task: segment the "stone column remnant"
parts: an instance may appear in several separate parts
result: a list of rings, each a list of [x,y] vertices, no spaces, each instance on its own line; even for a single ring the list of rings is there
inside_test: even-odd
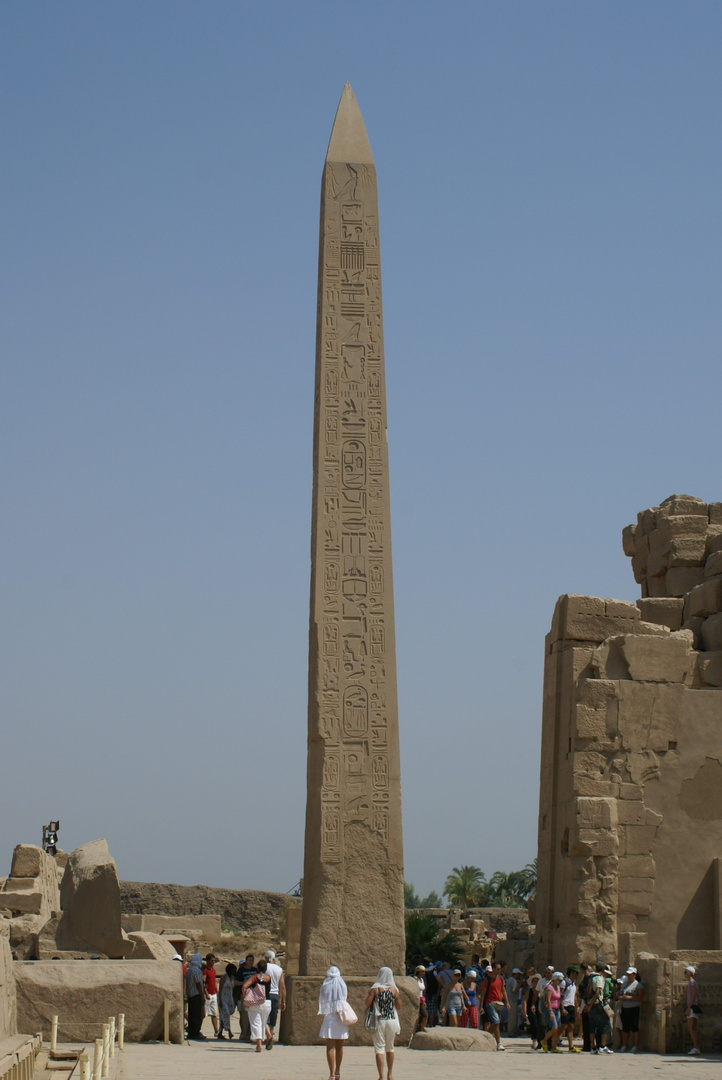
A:
[[[369,975],[383,963],[403,971],[404,931],[402,832],[383,339],[376,170],[363,119],[350,85],[346,83],[333,126],[322,178],[316,364],[309,669],[308,779],[300,975],[320,975],[334,962],[349,975]]]

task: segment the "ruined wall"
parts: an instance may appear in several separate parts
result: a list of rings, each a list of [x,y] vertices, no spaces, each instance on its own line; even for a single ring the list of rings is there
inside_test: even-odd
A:
[[[570,595],[559,598],[546,644],[539,828],[539,882],[536,905],[537,962],[566,963],[575,958],[626,962],[644,948],[666,958],[674,951],[719,949],[722,926],[720,874],[722,851],[722,503],[708,505],[689,496],[673,496],[624,531],[624,546],[644,595],[638,603]]]
[[[6,919],[0,919],[0,1039],[17,1033],[17,1026],[16,991],[12,957],[9,940],[10,920]]]

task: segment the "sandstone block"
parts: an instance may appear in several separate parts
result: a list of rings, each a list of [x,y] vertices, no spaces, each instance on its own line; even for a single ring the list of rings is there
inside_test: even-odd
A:
[[[44,897],[41,889],[29,889],[24,887],[31,879],[16,879],[8,878],[1,897],[2,906],[9,908],[14,913],[33,914],[38,915],[42,912]]]
[[[667,563],[670,568],[679,567],[695,567],[703,564],[706,556],[706,536],[700,537],[680,537],[673,539],[665,549],[667,553]]]
[[[618,811],[619,825],[645,825],[645,809],[644,804],[640,801],[620,801]]]
[[[496,1052],[495,1040],[489,1032],[470,1029],[446,1027],[436,1027],[424,1032],[417,1032],[413,1037],[409,1045],[411,1050],[427,1050],[431,1051],[452,1050],[479,1052]]]
[[[113,959],[129,955],[133,947],[121,931],[121,916],[120,893],[116,864],[109,854],[106,841],[102,839],[81,846],[71,853],[62,881],[61,892],[62,914],[57,926],[56,945],[58,949],[103,952]]]
[[[669,595],[667,583],[666,579],[667,577],[666,573],[662,572],[654,576],[648,575],[645,579],[646,588],[647,590],[646,595],[652,597],[663,597]]]
[[[637,536],[634,551],[632,557],[632,568],[636,581],[639,582],[646,576],[647,565],[650,549],[650,545],[649,536]]]
[[[686,597],[684,612],[685,620],[694,616],[706,617],[722,611],[722,576],[709,579],[693,588]]]
[[[700,652],[697,661],[700,681],[703,685],[713,687],[722,687],[722,652]]]
[[[37,878],[42,872],[44,859],[52,863],[52,858],[45,853],[39,846],[24,844],[19,844],[14,848],[10,877],[17,878]]]
[[[703,567],[671,567],[666,576],[666,595],[677,597],[683,597],[693,588],[705,580]]]
[[[599,740],[605,738],[607,733],[607,716],[606,711],[595,710],[581,704],[577,704],[575,711],[576,720],[575,731],[579,739]]]
[[[669,683],[684,682],[691,678],[694,666],[693,644],[694,638],[692,632],[679,630],[666,637],[652,637],[629,634],[624,637],[621,647],[621,651],[627,665],[631,678],[639,681]]]
[[[717,551],[722,550],[722,523],[708,526],[707,537],[707,542],[706,547],[707,555]]]
[[[637,530],[637,526],[634,524],[630,524],[623,529],[622,534],[622,541],[623,551],[626,556],[631,557],[635,555],[635,534]]]
[[[630,892],[620,892],[618,896],[618,909],[621,914],[625,912],[636,915],[649,915],[651,910],[652,900],[652,893]]]
[[[701,629],[705,621],[701,616],[697,616],[685,620],[682,625],[682,629],[692,631],[694,643],[694,648],[698,650],[702,649]]]
[[[24,1031],[41,1032],[49,1038],[52,1015],[59,1016],[59,1041],[88,1043],[97,1037],[101,1025],[110,1016],[125,1012],[125,1039],[130,1042],[163,1039],[163,1002],[166,997],[171,1001],[171,1042],[183,1042],[182,968],[178,961],[127,961],[121,964],[111,961],[60,961],[16,962],[15,967],[17,989],[18,1025]]]
[[[722,575],[722,550],[711,553],[706,560],[704,569],[705,577],[713,577],[718,575]]]
[[[654,543],[662,547],[671,541],[682,538],[695,538],[705,540],[707,532],[708,524],[706,517],[701,515],[682,515],[684,516],[663,517],[658,520],[657,527],[654,533]],[[652,536],[650,538],[650,549],[653,545]]]
[[[642,798],[643,794],[643,788],[637,784],[622,783],[620,786],[619,797],[625,800],[638,800]]]
[[[647,563],[647,578],[657,578],[666,574],[669,564],[669,557],[668,548],[658,548],[660,549],[650,551]]]
[[[708,518],[708,506],[704,501],[694,496],[682,495],[673,495],[664,500],[657,509],[657,522],[659,523],[662,518],[670,516],[680,516],[693,515]]]
[[[636,877],[644,877],[648,880],[653,879],[656,872],[656,864],[654,859],[648,855],[627,855],[621,862],[621,869],[624,874]],[[630,885],[627,891],[633,891]]]
[[[600,598],[570,594],[566,594],[558,600],[552,625],[552,640],[569,640],[599,643],[612,634],[624,632],[631,628],[631,624],[639,621],[640,615],[636,605],[622,601],[606,601]],[[609,609],[613,614],[607,614],[607,604],[611,605]]]
[[[638,531],[643,535],[647,535],[656,527],[657,519],[656,508],[651,508],[638,513]]]
[[[616,797],[618,790],[618,785],[604,780],[593,780],[586,776],[575,774],[573,778],[573,790],[575,795],[594,797]]]
[[[589,854],[595,857],[612,856],[618,854],[618,838],[614,832],[609,831],[589,829],[580,829],[578,836],[578,840],[570,843],[570,854],[574,856],[578,855]]]
[[[619,683],[619,730],[622,736],[624,749],[631,752],[652,751],[656,752],[667,751],[669,742],[677,738],[686,687],[680,683],[656,684],[652,691],[649,684],[628,681]]]
[[[609,798],[600,798],[578,797],[574,800],[576,817],[579,828],[612,829],[617,826],[617,800]]]
[[[647,826],[635,826],[626,828],[626,857],[636,854],[645,855],[651,852],[656,833],[656,828]]]
[[[715,524],[722,525],[722,501],[708,504],[708,519],[710,524]]]
[[[700,630],[701,640],[704,651],[709,652],[722,651],[722,611],[705,619],[702,624]]]
[[[637,601],[641,616],[643,621],[664,626],[671,630],[681,629],[682,625],[684,602],[683,597],[661,597],[659,598],[647,598]]]
[[[128,934],[129,939],[133,946],[133,950],[130,959],[135,960],[172,960],[176,951],[169,938],[149,931],[136,931]]]

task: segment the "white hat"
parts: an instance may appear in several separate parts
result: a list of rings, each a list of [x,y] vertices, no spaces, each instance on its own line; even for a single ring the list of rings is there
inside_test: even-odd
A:
[[[521,970],[517,967],[512,968],[512,974],[523,974]]]
[[[637,969],[635,967],[631,966],[627,968],[626,974],[628,975],[637,973]]]
[[[555,971],[552,976],[552,981],[559,979],[559,980],[563,980],[564,976],[562,972],[556,971]]]
[[[684,968],[686,974],[686,972],[691,972],[692,976],[693,975],[695,974],[695,970],[694,966],[690,965]]]
[[[268,950],[265,954],[265,959],[271,962],[275,960],[276,953],[272,950]]]
[[[550,964],[548,966],[547,964],[546,970],[549,971],[553,972],[554,970],[554,966]]]

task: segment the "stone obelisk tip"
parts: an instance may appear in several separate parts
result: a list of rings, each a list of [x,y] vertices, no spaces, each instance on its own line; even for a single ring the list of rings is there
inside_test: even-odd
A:
[[[363,163],[364,164],[374,164],[373,156],[360,109],[350,84],[346,82],[338,107],[327,151],[326,161]]]

